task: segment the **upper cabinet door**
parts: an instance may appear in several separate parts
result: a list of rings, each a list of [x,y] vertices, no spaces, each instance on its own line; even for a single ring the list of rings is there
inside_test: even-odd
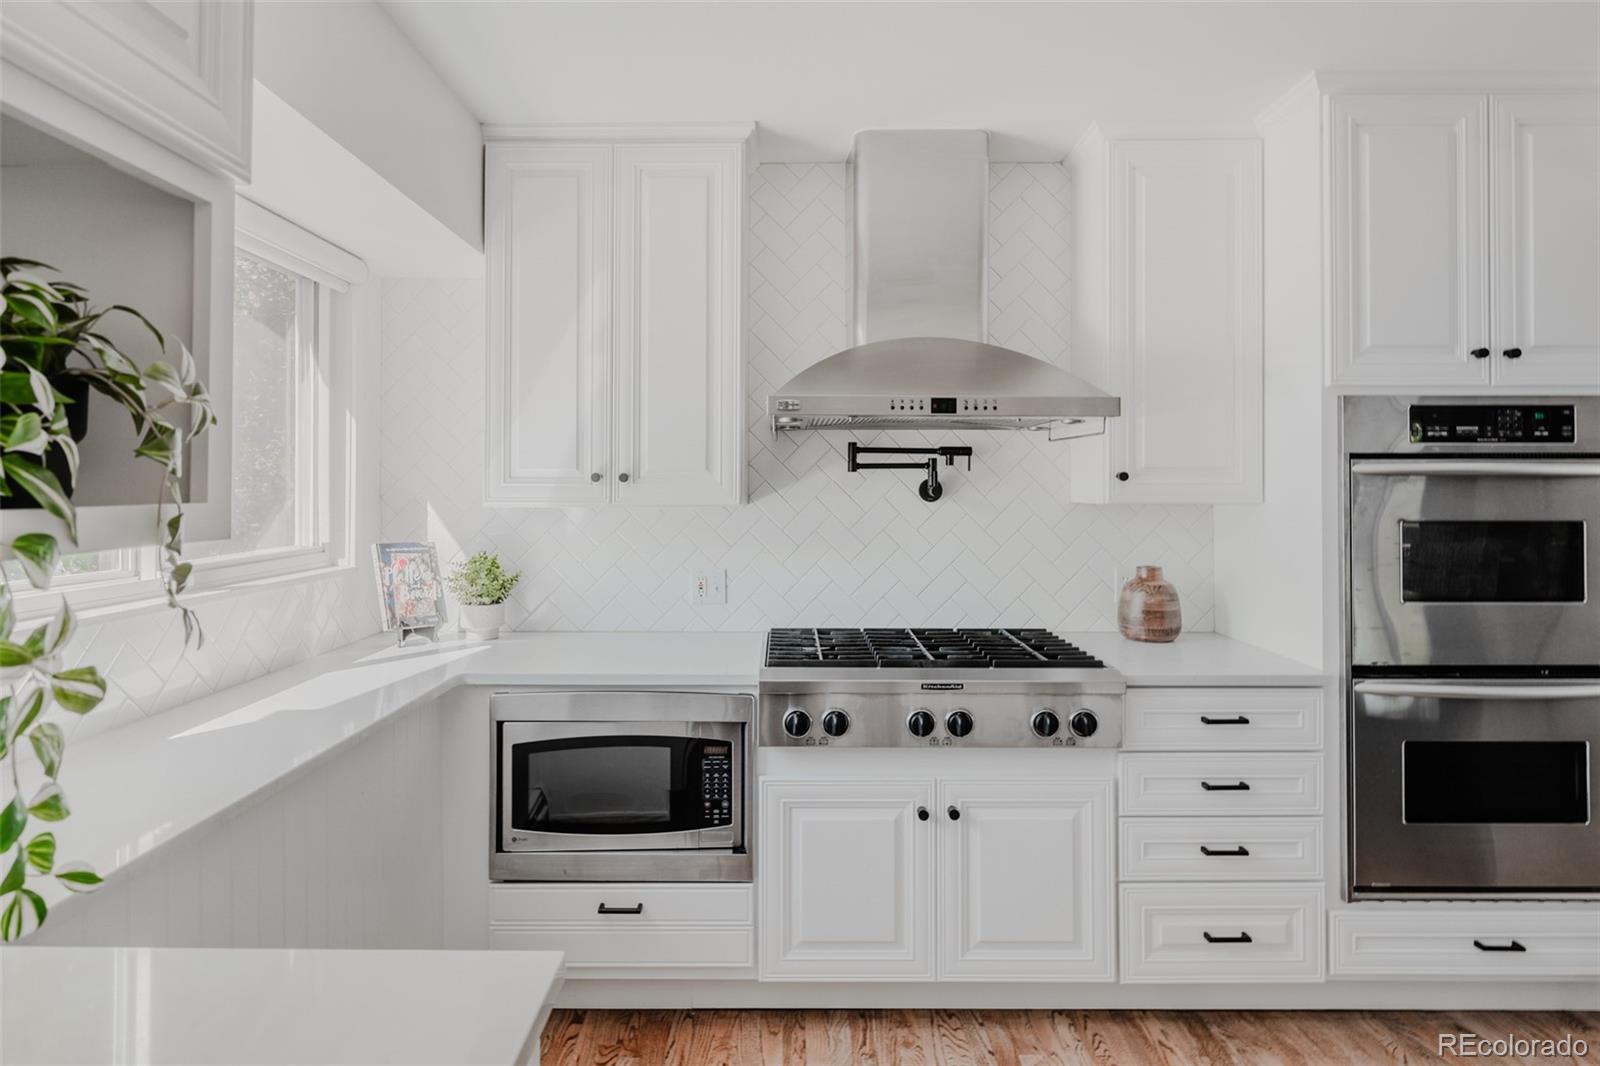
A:
[[[1349,94],[1332,99],[1330,117],[1330,196],[1332,252],[1331,379],[1341,385],[1487,385],[1493,360],[1472,354],[1489,348],[1486,248],[1485,138],[1487,99],[1484,95]]]
[[[49,111],[46,96],[65,93],[198,164],[248,181],[250,174],[250,127],[252,75],[251,3],[208,0],[77,0],[41,0],[0,6],[0,53],[6,61],[7,102],[35,115]]]
[[[600,144],[493,145],[486,152],[485,238],[487,267],[488,353],[486,502],[493,504],[599,504],[609,497],[608,429],[612,148]]]
[[[1123,415],[1108,424],[1112,502],[1247,502],[1260,499],[1262,360],[1261,147],[1257,140],[1115,141],[1110,156],[1109,299],[1110,391],[1122,397]]]
[[[742,261],[742,150],[737,144],[616,146],[617,242],[615,332],[616,501],[640,504],[733,504],[742,502],[741,438],[744,432],[741,345]]]
[[[1600,387],[1600,195],[1600,103],[1592,93],[1505,95],[1493,100],[1493,187],[1495,217],[1493,362],[1497,381],[1506,385]]]

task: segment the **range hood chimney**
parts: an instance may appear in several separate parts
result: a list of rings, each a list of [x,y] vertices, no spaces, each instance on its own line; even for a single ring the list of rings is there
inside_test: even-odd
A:
[[[854,144],[854,346],[826,358],[791,379],[767,400],[774,430],[915,428],[1042,429],[1064,422],[1080,427],[1073,436],[1120,413],[1120,400],[1043,360],[987,342],[988,136],[981,130],[875,130],[858,133]]]

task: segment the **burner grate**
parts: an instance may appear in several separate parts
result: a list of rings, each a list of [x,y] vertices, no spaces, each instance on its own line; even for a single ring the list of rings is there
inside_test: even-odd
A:
[[[991,629],[894,628],[786,628],[769,630],[766,665],[770,667],[805,667],[1025,669],[1052,668],[1098,669],[1104,663],[1049,631],[1041,628],[1007,627]]]

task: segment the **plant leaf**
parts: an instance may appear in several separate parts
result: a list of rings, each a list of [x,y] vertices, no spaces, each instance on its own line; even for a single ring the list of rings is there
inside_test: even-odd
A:
[[[71,610],[69,603],[63,598],[60,611],[48,623],[44,649],[46,654],[52,654],[60,650],[70,640],[76,629],[76,619]]]
[[[27,888],[22,888],[19,895],[33,907],[36,928],[45,922],[48,911],[48,906],[39,894]]]
[[[27,843],[25,853],[28,863],[38,872],[46,874],[50,873],[53,867],[56,851],[56,841],[53,833],[46,831],[38,834]]]
[[[71,813],[60,786],[52,782],[44,785],[36,792],[28,807],[28,813],[45,821],[55,822],[63,820]]]
[[[39,724],[29,735],[30,743],[47,777],[53,780],[57,777],[64,752],[65,737],[60,727],[50,722]]]
[[[15,614],[9,592],[0,591],[0,641],[8,640],[11,635],[15,620]]]
[[[10,545],[31,585],[39,589],[48,589],[53,578],[59,555],[58,546],[54,536],[43,533],[25,533],[15,538]]]
[[[29,664],[33,661],[34,657],[26,647],[7,641],[0,641],[0,668],[10,668]]]
[[[0,879],[0,895],[13,892],[20,888],[25,881],[26,873],[23,854],[19,851],[3,879]]]
[[[20,485],[44,509],[59,518],[66,524],[69,537],[73,542],[77,542],[76,518],[75,509],[54,474],[39,464],[15,455],[7,454],[0,459],[4,472]]]
[[[21,796],[17,794],[0,813],[0,853],[8,851],[21,835],[27,821],[28,813]]]
[[[3,440],[0,441],[7,451],[41,455],[50,444],[50,440],[44,431],[40,416],[37,412],[27,412],[19,415],[7,416],[0,420],[0,426],[4,426]]]
[[[14,738],[22,736],[39,716],[44,706],[45,694],[42,689],[34,688],[22,705],[22,712],[8,736]]]
[[[103,878],[85,863],[72,863],[64,865],[57,870],[56,875],[57,880],[70,890],[77,892],[91,891],[103,883]]]
[[[174,452],[175,429],[170,425],[153,419],[141,442],[135,451],[136,455],[148,458],[167,466],[172,464]]]
[[[55,673],[52,677],[52,692],[62,707],[72,713],[83,714],[91,710],[102,701],[106,693],[106,683],[94,666],[88,666],[69,669]]]
[[[14,940],[21,936],[22,928],[22,915],[20,895],[14,894],[0,914],[0,939],[8,941]]]
[[[55,332],[57,320],[53,309],[48,301],[32,293],[10,286],[5,295],[6,306],[18,317],[48,332]]]

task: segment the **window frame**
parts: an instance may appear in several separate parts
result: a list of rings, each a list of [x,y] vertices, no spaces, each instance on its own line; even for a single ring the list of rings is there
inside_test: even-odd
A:
[[[333,425],[352,403],[350,329],[335,330],[335,321],[351,315],[349,289],[367,280],[367,265],[359,258],[240,195],[235,202],[235,255],[241,251],[297,277],[295,380],[304,409],[296,412],[295,528],[297,545],[183,560],[193,565],[185,595],[212,593],[278,579],[294,579],[349,566],[353,557],[353,483],[350,467],[350,427]],[[120,549],[122,569],[104,574],[62,575],[46,590],[13,587],[13,605],[21,622],[52,614],[63,594],[70,592],[75,613],[141,605],[163,598],[160,547],[148,545]],[[227,268],[231,276],[235,258],[229,257]]]

